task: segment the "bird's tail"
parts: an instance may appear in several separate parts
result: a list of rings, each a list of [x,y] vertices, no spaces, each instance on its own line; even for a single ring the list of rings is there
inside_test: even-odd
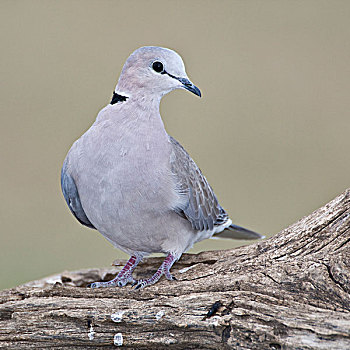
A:
[[[236,225],[232,224],[229,226],[224,230],[219,233],[215,234],[213,238],[233,239],[246,240],[262,239],[266,237],[265,236],[255,232]]]

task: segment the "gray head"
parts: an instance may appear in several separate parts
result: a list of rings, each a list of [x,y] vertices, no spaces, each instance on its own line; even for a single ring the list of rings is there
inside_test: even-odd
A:
[[[115,92],[128,97],[135,95],[151,96],[160,98],[164,95],[175,89],[186,89],[201,97],[201,92],[188,78],[186,73],[184,64],[180,56],[175,52],[169,49],[158,47],[150,46],[148,47],[142,47],[133,52],[126,61],[123,67]]]

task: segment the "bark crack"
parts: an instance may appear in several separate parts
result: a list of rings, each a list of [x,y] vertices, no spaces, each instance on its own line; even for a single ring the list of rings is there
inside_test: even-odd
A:
[[[344,293],[349,294],[342,284],[335,278],[332,272],[331,266],[328,265],[324,263],[322,263],[327,269],[328,274],[330,279],[340,288],[341,288]]]

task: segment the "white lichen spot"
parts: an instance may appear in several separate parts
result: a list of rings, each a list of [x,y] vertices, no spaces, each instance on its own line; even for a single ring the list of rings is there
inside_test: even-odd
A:
[[[175,344],[178,342],[176,339],[170,338],[166,338],[164,341],[164,343],[168,345]]]
[[[118,311],[115,313],[111,314],[111,319],[112,321],[117,323],[122,321],[123,313],[124,315],[125,311]]]
[[[93,327],[91,323],[90,328],[88,335],[89,340],[92,341],[94,339],[95,333],[93,329]]]
[[[181,273],[181,274],[186,272],[196,266],[197,264],[181,269],[180,271],[179,269],[179,273]]]
[[[210,320],[210,324],[214,326],[218,326],[220,318],[220,316],[213,316]]]
[[[163,310],[159,311],[155,316],[155,317],[157,321],[163,317],[165,313]]]
[[[117,346],[122,346],[123,344],[123,338],[122,333],[118,333],[114,335],[114,345]]]

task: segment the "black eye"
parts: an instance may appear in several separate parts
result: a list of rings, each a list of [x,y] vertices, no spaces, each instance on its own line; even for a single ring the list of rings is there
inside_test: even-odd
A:
[[[157,61],[155,61],[152,66],[152,67],[156,72],[160,73],[164,70],[163,65],[161,62]]]

